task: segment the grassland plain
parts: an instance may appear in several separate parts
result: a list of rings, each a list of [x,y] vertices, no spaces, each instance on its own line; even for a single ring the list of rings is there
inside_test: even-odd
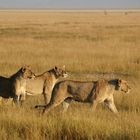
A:
[[[56,65],[61,66],[65,64],[67,69],[70,73],[70,79],[85,80],[96,80],[100,78],[122,78],[128,80],[132,88],[131,94],[125,96],[121,94],[115,95],[115,102],[120,114],[116,116],[110,112],[103,106],[99,105],[96,112],[92,112],[88,104],[86,105],[73,102],[67,113],[61,115],[61,107],[54,109],[48,115],[40,116],[40,111],[33,109],[34,105],[42,102],[43,100],[41,96],[33,97],[28,97],[23,106],[24,107],[18,108],[5,103],[0,106],[0,139],[5,140],[9,139],[12,140],[22,139],[31,140],[51,139],[78,140],[116,140],[120,139],[127,140],[140,140],[140,92],[139,94],[140,73],[140,12],[112,12],[89,12],[43,11],[15,11],[17,10],[8,11],[0,11],[0,75],[7,76],[11,76],[21,65],[30,64],[34,72],[41,73]]]

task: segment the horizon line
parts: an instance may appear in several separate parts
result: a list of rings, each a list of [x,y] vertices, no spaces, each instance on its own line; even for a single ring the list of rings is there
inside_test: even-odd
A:
[[[106,10],[112,11],[116,11],[127,10],[125,11],[129,10],[134,11],[139,11],[140,9],[140,8],[1,8],[0,6],[0,10],[53,10],[51,11],[56,10],[60,11],[58,10],[62,11],[60,10],[64,11],[62,10],[67,11],[74,11],[72,10],[81,11],[82,10],[87,11],[91,10],[92,11],[99,11],[97,10],[101,11]]]

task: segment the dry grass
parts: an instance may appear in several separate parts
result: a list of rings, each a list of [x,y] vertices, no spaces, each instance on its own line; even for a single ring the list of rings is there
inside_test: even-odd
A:
[[[120,113],[117,117],[99,105],[96,113],[92,112],[88,105],[85,105],[73,103],[67,114],[61,115],[60,109],[55,109],[47,116],[40,116],[38,111],[34,110],[32,107],[36,104],[42,101],[42,98],[34,97],[30,97],[25,103],[24,107],[20,108],[12,107],[10,105],[0,106],[0,138],[3,139],[54,139],[90,139],[88,140],[97,139],[109,139],[113,140],[124,139],[139,139],[140,135],[140,96],[139,92],[140,72],[140,45],[140,13],[127,13],[127,15],[122,12],[118,13],[106,13],[102,12],[98,13],[94,12],[69,12],[23,11],[0,11],[0,71],[1,75],[8,76],[15,72],[21,65],[30,64],[36,73],[40,73],[56,65],[61,66],[65,64],[68,70],[73,74],[73,78],[92,80],[99,79],[95,76],[82,77],[79,75],[75,77],[74,75],[78,73],[88,73],[92,74],[105,73],[115,73],[117,76],[108,76],[108,78],[117,77],[121,77],[127,79],[131,84],[133,88],[131,94],[125,97],[121,95],[115,95],[115,102]]]

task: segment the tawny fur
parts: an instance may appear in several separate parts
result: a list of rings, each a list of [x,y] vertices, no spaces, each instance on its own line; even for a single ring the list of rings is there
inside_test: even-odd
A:
[[[24,96],[22,97],[25,98],[26,85],[27,79],[34,78],[35,76],[35,75],[31,70],[29,66],[25,66],[23,67],[17,72],[8,78],[0,76],[0,96],[7,99],[9,98],[13,98],[15,103],[19,102],[20,98],[20,96]]]
[[[86,102],[91,104],[93,109],[94,110],[95,110],[98,103],[102,103],[104,102],[109,109],[113,112],[116,113],[118,112],[114,103],[114,99],[113,95],[115,92],[119,92],[120,90],[126,92],[128,92],[130,88],[127,83],[126,81],[117,79],[113,79],[115,80],[105,81],[107,80],[101,80],[89,82],[68,81],[63,81],[56,84],[53,90],[51,99],[49,104],[48,105],[44,105],[45,109],[44,109],[43,113],[47,112],[53,108],[61,104],[61,103],[65,103],[64,107],[66,107],[65,109],[66,111],[71,101],[73,100],[81,102]],[[122,83],[119,83],[120,82]]]
[[[65,69],[61,69],[56,67],[52,69],[43,73],[43,74],[36,76],[35,79],[31,80],[33,79],[27,81],[27,87],[26,91],[27,95],[31,95],[33,96],[41,94],[45,97],[44,98],[45,104],[48,104],[50,100],[53,88],[55,84],[61,77],[65,77],[67,75],[67,71],[66,73]]]

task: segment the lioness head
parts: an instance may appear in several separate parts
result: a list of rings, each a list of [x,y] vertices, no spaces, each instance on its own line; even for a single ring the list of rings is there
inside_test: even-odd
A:
[[[21,71],[23,78],[27,79],[27,78],[31,79],[35,78],[35,75],[31,70],[30,66],[23,66],[21,69]]]
[[[65,66],[63,66],[63,69],[59,68],[55,66],[54,69],[53,69],[56,77],[62,77],[66,78],[68,75],[65,69]]]
[[[128,84],[127,81],[120,79],[118,79],[117,82],[117,90],[124,91],[122,92],[129,93],[130,89],[131,89]]]

